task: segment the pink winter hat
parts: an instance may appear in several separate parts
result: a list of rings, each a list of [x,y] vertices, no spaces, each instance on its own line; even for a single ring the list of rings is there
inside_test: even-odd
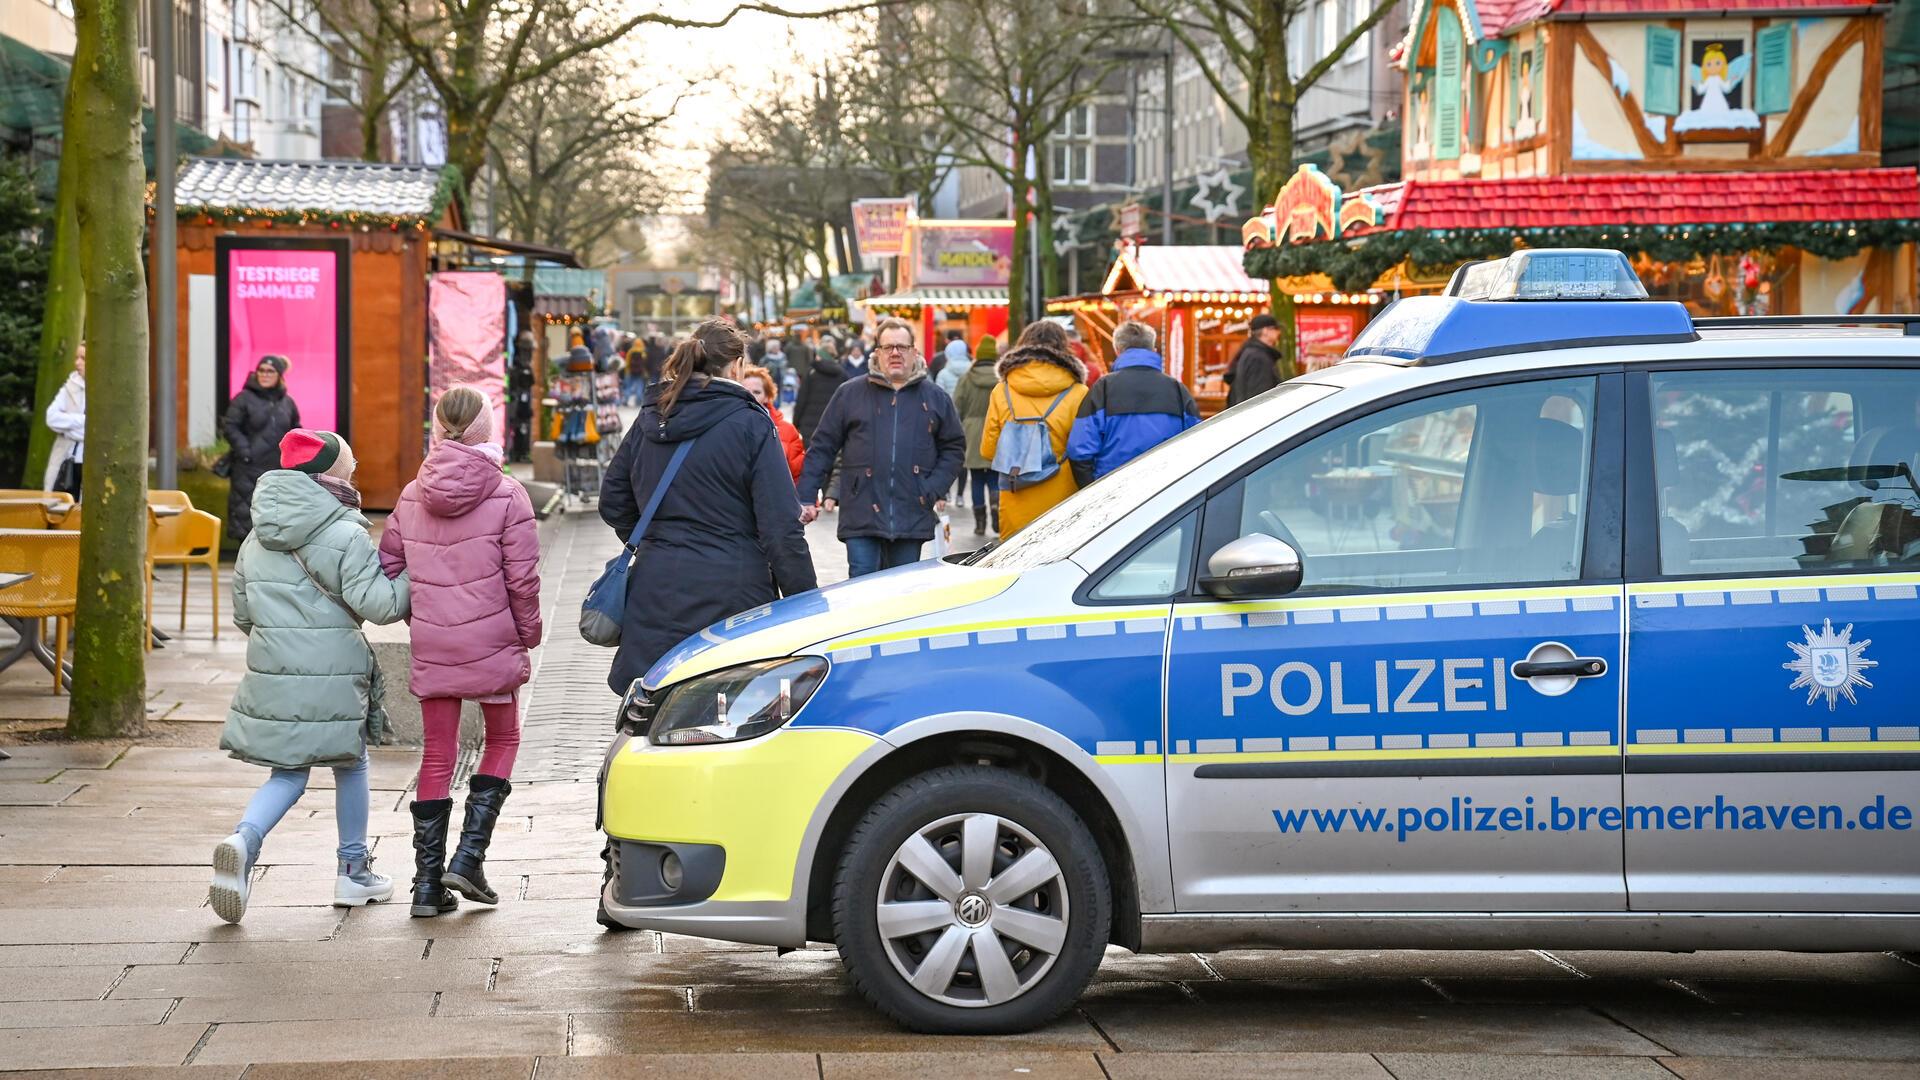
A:
[[[323,475],[350,481],[356,464],[350,447],[344,439],[336,433],[302,428],[296,428],[285,435],[279,445],[281,467],[317,476]]]

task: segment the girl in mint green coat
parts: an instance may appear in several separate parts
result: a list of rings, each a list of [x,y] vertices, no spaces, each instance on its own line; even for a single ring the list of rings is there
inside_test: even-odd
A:
[[[353,907],[391,898],[392,880],[372,871],[366,841],[369,797],[367,743],[385,723],[378,700],[377,669],[361,623],[389,624],[408,616],[409,579],[385,577],[352,481],[352,449],[335,433],[295,429],[279,444],[282,468],[261,475],[251,501],[253,530],[241,546],[233,571],[234,622],[248,635],[247,670],[233,699],[220,742],[233,756],[274,770],[250,802],[234,834],[215,847],[210,903],[221,919],[236,924],[246,911],[249,874],[267,834],[304,793],[310,768],[321,764],[335,769],[338,864],[334,904]]]

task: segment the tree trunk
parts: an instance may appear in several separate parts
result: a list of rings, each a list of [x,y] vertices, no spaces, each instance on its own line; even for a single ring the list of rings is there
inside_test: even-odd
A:
[[[85,304],[78,257],[75,200],[81,170],[65,166],[64,142],[72,139],[71,131],[63,135],[63,159],[58,176],[49,265],[30,438],[22,487],[39,490],[55,436],[44,422],[45,411],[72,370],[76,348],[80,340]]]
[[[1256,126],[1265,130],[1249,133],[1249,147],[1256,204],[1276,196],[1291,172],[1294,150],[1294,93],[1290,73],[1286,67],[1284,23],[1280,25],[1279,48],[1268,53],[1267,90],[1263,101],[1255,103]],[[1270,312],[1279,323],[1280,339],[1275,343],[1279,356],[1279,377],[1284,381],[1298,372],[1296,314],[1291,294],[1280,280],[1270,280]]]
[[[1009,342],[1015,341],[1034,314],[1027,310],[1027,292],[1029,288],[1030,224],[1029,218],[1031,178],[1027,175],[1026,166],[1029,149],[1026,143],[1016,137],[1012,145],[1013,181],[1011,193],[1012,215],[1014,223],[1008,287],[1008,324],[1006,332]]]
[[[1053,230],[1054,208],[1052,204],[1051,180],[1046,171],[1047,165],[1043,154],[1034,178],[1035,212],[1033,226],[1038,232],[1039,269],[1043,298],[1052,298],[1063,294],[1060,285],[1059,259],[1053,244]],[[1035,319],[1044,316],[1044,310],[1034,313]]]
[[[81,676],[73,682],[66,731],[77,738],[138,734],[145,724],[145,605],[148,522],[146,472],[149,409],[147,291],[140,251],[145,222],[139,81],[136,70],[137,0],[75,0],[76,51],[68,93],[63,166],[86,162],[85,176],[78,177],[76,207],[80,269],[86,295],[86,331],[92,368],[87,405],[87,455],[83,476],[84,525],[81,541],[74,661]]]

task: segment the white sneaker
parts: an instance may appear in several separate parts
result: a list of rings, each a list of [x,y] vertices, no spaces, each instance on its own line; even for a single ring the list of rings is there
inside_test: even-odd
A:
[[[221,919],[230,924],[238,924],[245,914],[249,893],[249,872],[248,845],[244,835],[236,832],[215,846],[212,859],[213,877],[209,892],[209,904]]]
[[[342,907],[357,907],[376,902],[384,902],[391,899],[394,890],[393,879],[371,870],[374,859],[370,856],[361,860],[339,860],[333,904]]]

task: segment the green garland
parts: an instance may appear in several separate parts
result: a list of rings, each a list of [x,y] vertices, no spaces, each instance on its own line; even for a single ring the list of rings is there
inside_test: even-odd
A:
[[[1510,229],[1402,230],[1370,234],[1352,240],[1249,250],[1243,258],[1249,276],[1266,279],[1326,274],[1337,290],[1358,291],[1370,288],[1384,272],[1405,261],[1437,278],[1461,262],[1505,256],[1520,246],[1616,248],[1632,254],[1641,252],[1658,261],[1683,261],[1696,257],[1794,246],[1824,259],[1846,259],[1867,248],[1894,247],[1920,239],[1920,218],[1863,221],[1791,222],[1689,226],[1661,225],[1554,227]]]

